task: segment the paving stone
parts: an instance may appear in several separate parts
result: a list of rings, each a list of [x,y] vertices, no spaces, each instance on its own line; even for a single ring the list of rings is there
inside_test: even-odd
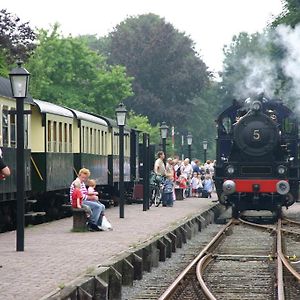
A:
[[[0,290],[0,299],[8,300],[13,299],[32,300],[39,299],[55,290],[63,287],[79,276],[94,273],[98,266],[119,253],[128,249],[132,251],[140,244],[162,233],[181,220],[195,216],[215,205],[212,201],[213,199],[189,198],[182,201],[174,201],[174,207],[152,207],[147,211],[142,211],[142,204],[125,205],[125,219],[119,219],[119,208],[115,207],[106,210],[106,215],[113,226],[113,231],[97,232],[71,232],[73,222],[72,218],[68,218],[27,228],[25,232],[25,252],[15,252],[16,235],[15,231],[0,234]]]

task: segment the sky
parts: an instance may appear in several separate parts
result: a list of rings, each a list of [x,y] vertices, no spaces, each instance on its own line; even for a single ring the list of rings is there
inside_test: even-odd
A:
[[[29,22],[31,27],[49,29],[51,24],[58,22],[61,26],[61,30],[64,35],[93,34],[100,36],[106,35],[119,23],[129,16],[135,16],[146,13],[154,13],[164,18],[180,31],[190,36],[195,43],[197,51],[211,71],[216,72],[222,70],[223,52],[224,44],[229,44],[233,36],[242,31],[250,33],[261,32],[273,17],[278,15],[282,10],[281,0],[155,0],[87,0],[83,1],[71,0],[1,0],[1,9],[6,9],[20,18],[22,22]]]

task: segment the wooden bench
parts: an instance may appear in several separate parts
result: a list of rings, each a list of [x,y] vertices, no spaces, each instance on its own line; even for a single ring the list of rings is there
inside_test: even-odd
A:
[[[87,224],[87,218],[85,210],[82,208],[72,208],[73,218],[73,231],[75,232],[79,232],[86,231],[88,230],[87,227],[86,222]]]

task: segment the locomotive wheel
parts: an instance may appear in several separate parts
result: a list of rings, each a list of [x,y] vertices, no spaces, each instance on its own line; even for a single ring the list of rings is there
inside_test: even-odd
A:
[[[237,204],[233,203],[232,206],[232,218],[238,219],[240,215],[240,213],[239,208]]]

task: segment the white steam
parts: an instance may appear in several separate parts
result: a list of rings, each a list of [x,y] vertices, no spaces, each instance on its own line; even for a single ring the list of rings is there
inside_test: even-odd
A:
[[[284,58],[282,61],[281,66],[284,73],[291,80],[291,84],[290,88],[288,92],[290,97],[297,98],[300,96],[300,47],[299,49],[300,41],[300,25],[296,26],[295,29],[284,25],[279,25],[276,30],[278,36],[277,40],[277,44],[284,48],[285,52]]]
[[[275,32],[269,32],[269,34],[262,34],[258,40],[255,51],[250,52],[241,62],[242,73],[247,75],[236,82],[234,95],[238,98],[246,98],[252,95],[256,95],[264,92],[267,97],[274,97],[275,94],[279,95],[285,102],[293,101],[296,99],[300,99],[300,25],[294,28],[284,25],[280,25],[275,30]],[[281,58],[271,60],[268,49],[272,41],[281,51]],[[288,85],[287,83],[283,91],[281,87],[282,83],[278,72],[281,68],[281,72],[289,79]]]

